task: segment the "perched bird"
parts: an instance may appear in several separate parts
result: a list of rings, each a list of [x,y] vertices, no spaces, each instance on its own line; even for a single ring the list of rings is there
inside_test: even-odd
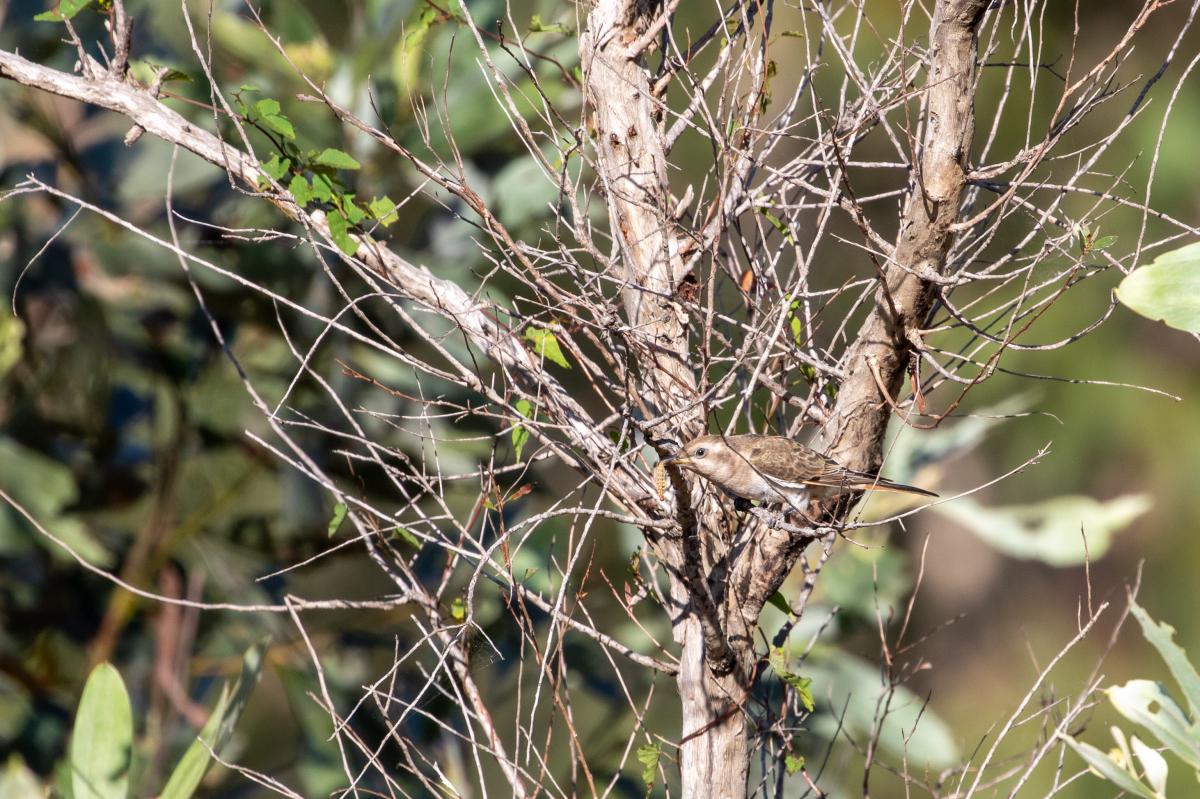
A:
[[[749,500],[782,504],[797,509],[802,509],[809,498],[822,498],[846,492],[876,490],[913,493],[936,498],[935,492],[898,483],[876,476],[852,470],[802,444],[782,436],[744,435],[725,436],[703,435],[692,440],[663,462],[688,469],[709,480],[746,507]]]

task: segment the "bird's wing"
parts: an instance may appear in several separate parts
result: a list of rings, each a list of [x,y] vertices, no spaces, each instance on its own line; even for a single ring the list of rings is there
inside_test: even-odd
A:
[[[776,438],[764,439],[753,442],[746,453],[749,463],[764,477],[771,481],[785,485],[842,487],[850,473],[833,460],[816,452],[808,447],[788,439]]]
[[[819,487],[842,491],[855,490],[877,490],[919,494],[936,497],[936,493],[920,488],[895,482],[879,476],[848,469],[834,460],[790,439],[772,439],[757,437],[748,448],[747,457],[751,465],[767,480],[782,487]]]

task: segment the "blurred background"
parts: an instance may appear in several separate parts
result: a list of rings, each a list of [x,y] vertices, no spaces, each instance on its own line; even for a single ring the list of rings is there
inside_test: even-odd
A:
[[[814,631],[834,604],[842,609],[809,669],[819,707],[808,754],[819,759],[839,686],[870,682],[879,652],[876,608],[904,608],[920,576],[905,659],[919,668],[907,688],[931,703],[916,746],[942,767],[972,750],[1011,713],[1045,663],[1073,636],[1089,589],[1078,555],[1081,525],[1088,536],[1092,601],[1124,602],[1126,586],[1141,576],[1140,601],[1200,661],[1196,570],[1200,560],[1200,343],[1119,307],[1098,330],[1065,349],[1005,354],[1003,367],[1066,380],[994,379],[971,394],[964,410],[1021,413],[1017,418],[947,428],[941,440],[910,431],[897,435],[895,477],[920,481],[946,495],[992,480],[1051,444],[1042,461],[954,506],[908,518],[903,528],[864,533],[867,549],[842,544],[818,587],[809,621]],[[158,593],[214,601],[279,602],[284,595],[375,599],[390,588],[360,547],[345,547],[297,571],[277,571],[336,546],[330,498],[245,435],[269,432],[216,341],[172,253],[107,220],[41,193],[0,202],[0,488],[88,561]],[[237,731],[230,758],[280,778],[307,796],[325,795],[345,782],[326,716],[309,699],[315,677],[292,625],[272,615],[179,611],[136,598],[82,568],[6,504],[0,505],[0,759],[14,755],[41,779],[55,780],[85,676],[96,661],[116,663],[130,690],[145,760],[141,794],[150,795],[190,740],[221,682],[237,674],[246,648],[267,641],[266,665]],[[396,137],[421,150],[411,95],[443,85],[452,129],[474,184],[511,229],[536,238],[555,194],[514,142],[461,29],[416,1],[262,2],[263,16],[297,65],[363,118],[383,117]],[[0,187],[11,188],[29,173],[164,238],[168,146],[148,136],[125,148],[126,119],[5,82],[0,83]],[[254,243],[223,235],[222,228],[280,228],[272,206],[230,189],[222,172],[184,154],[176,166],[173,201],[187,249],[325,314],[341,305],[307,248],[285,241]],[[213,61],[220,85],[278,99],[309,147],[339,146],[361,161],[358,195],[406,196],[418,186],[411,169],[361,136],[348,135],[320,106],[292,99],[306,89],[235,2],[216,2],[212,14]],[[270,300],[202,268],[193,272],[231,347],[269,402],[280,400],[293,377],[294,361]],[[347,706],[391,663],[395,637],[412,641],[404,613],[354,611],[313,616],[311,629],[336,700]],[[413,261],[469,286],[488,264],[456,207],[416,198],[388,231],[389,244]],[[197,77],[166,84],[171,106],[211,128],[208,90],[197,71],[177,4],[133,0],[135,75],[144,80],[159,65]],[[1151,204],[1187,224],[1198,221],[1194,162],[1200,95],[1193,80],[1181,87],[1159,154]],[[406,401],[343,372],[342,362],[403,393],[417,390],[411,370],[341,340],[319,351],[315,365],[351,406],[401,414]],[[1121,191],[1141,199],[1170,91],[1197,45],[1192,35],[1145,113],[1132,122],[1117,148]],[[7,2],[0,47],[68,71],[76,58],[59,25],[32,22],[43,2]],[[599,760],[616,769],[622,732],[630,711],[613,711],[611,677],[581,674],[576,711]],[[1030,340],[1055,341],[1103,314],[1120,275],[1114,270],[1077,287],[1030,331]],[[530,42],[574,72],[576,10],[543,0],[514,4],[514,19],[542,21]],[[1120,73],[1125,81],[1155,73],[1187,10],[1181,7],[1154,16]],[[1038,692],[1038,703],[1079,690],[1108,644],[1113,612]],[[1122,3],[1088,7],[1076,58],[1089,64],[1113,47],[1134,14]],[[1131,626],[1102,665],[1108,682],[1166,674]],[[600,569],[619,581],[640,538],[637,532],[608,523],[587,588],[606,593]],[[337,443],[315,432],[302,444],[337,476],[369,496],[385,485],[336,455]],[[460,442],[445,457],[468,468],[495,450],[487,422],[468,420],[443,431]],[[1045,10],[1045,61],[1069,60],[1073,6],[1054,2]],[[1137,214],[1117,212],[1097,222],[1122,256],[1137,238]],[[476,610],[501,651],[517,644],[495,595]],[[265,790],[219,769],[203,787],[209,796],[262,796]],[[322,394],[302,379],[287,398],[290,407],[320,420],[331,413]],[[1133,100],[1123,97],[1086,121],[1080,139],[1095,139],[1116,125]],[[843,746],[829,764],[826,783],[857,785],[858,754]],[[547,472],[511,513],[536,513],[553,493],[557,477]],[[496,697],[511,688],[505,662],[485,659],[474,667]],[[579,113],[577,89],[563,80],[547,82],[568,119]],[[406,431],[379,416],[368,432],[391,445],[407,447]],[[1111,712],[1100,705],[1083,736],[1105,749]],[[409,731],[451,764],[456,750],[432,728]],[[998,152],[1011,153],[1025,138],[1024,120],[1000,126]],[[626,764],[619,787],[624,796],[644,793],[637,763]],[[951,461],[923,467],[922,447],[965,448]],[[670,738],[678,718],[661,698],[651,723]],[[679,163],[707,164],[706,144],[683,140]],[[99,15],[76,19],[84,42],[103,37]],[[1086,777],[1058,794],[1095,797],[1100,784]],[[1171,796],[1200,796],[1192,775],[1179,773]],[[425,346],[393,319],[386,330],[404,345]],[[158,675],[165,652],[182,652],[184,668]],[[894,4],[877,2],[869,15],[887,30]],[[1085,379],[1152,387],[1183,400],[1132,388],[1081,384]],[[614,604],[607,627],[624,635],[632,628]],[[551,557],[552,523],[540,541],[532,562]],[[499,15],[497,1],[472,3],[480,21]],[[776,52],[784,95],[791,55]],[[903,794],[882,774],[875,795]],[[665,620],[649,614],[644,623],[669,638]],[[1005,757],[1037,740],[1034,724]],[[980,111],[997,85],[984,79]],[[467,508],[477,495],[466,491],[452,500]],[[437,130],[429,146],[446,152]]]

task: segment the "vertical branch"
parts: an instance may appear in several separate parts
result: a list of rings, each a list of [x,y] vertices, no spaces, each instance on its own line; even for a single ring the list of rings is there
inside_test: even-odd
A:
[[[847,375],[839,390],[837,406],[822,431],[831,455],[852,468],[871,469],[877,466],[890,412],[889,398],[881,396],[872,370],[877,367],[891,396],[902,382],[909,347],[920,344],[915,333],[933,301],[934,284],[916,275],[944,272],[965,183],[965,164],[973,136],[978,27],[987,6],[986,0],[943,0],[936,5],[932,24],[923,136],[902,217],[893,261],[882,270],[882,282],[876,292],[873,309],[842,360]],[[731,572],[727,603],[730,629],[753,630],[765,602],[780,586],[812,535],[771,528],[763,532],[735,563]],[[851,504],[844,502],[829,511],[835,518],[847,513]]]
[[[642,65],[640,39],[652,22],[659,5],[641,0],[600,0],[588,17],[588,27],[580,42],[584,73],[587,109],[593,116],[598,161],[597,170],[606,193],[612,231],[623,254],[623,299],[628,321],[635,331],[633,339],[642,346],[644,399],[657,414],[683,410],[695,395],[695,377],[689,365],[686,314],[673,295],[685,272],[670,220],[665,139],[659,123],[663,114],[652,94],[648,73]],[[694,408],[669,423],[670,432],[698,433],[704,423]]]
[[[935,285],[919,274],[944,274],[965,185],[965,165],[973,138],[978,26],[988,5],[984,0],[945,0],[937,3],[931,25],[929,64],[923,134],[902,215],[892,264],[883,270],[884,280],[876,293],[874,308],[843,360],[847,375],[840,388],[837,408],[822,430],[829,454],[851,468],[870,470],[879,466],[882,443],[890,412],[887,400],[897,392],[902,382],[910,348],[921,346],[917,330],[931,306]],[[890,397],[881,396],[873,370],[877,369]]]

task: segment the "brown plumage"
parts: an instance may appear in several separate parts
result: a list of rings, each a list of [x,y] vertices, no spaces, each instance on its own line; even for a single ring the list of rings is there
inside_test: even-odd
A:
[[[802,444],[782,436],[743,435],[727,436],[704,435],[689,442],[675,455],[662,461],[691,470],[714,483],[728,494],[740,499],[787,504],[799,509],[811,497],[825,497],[847,492],[875,490],[902,492],[937,497],[935,493],[850,469]]]

